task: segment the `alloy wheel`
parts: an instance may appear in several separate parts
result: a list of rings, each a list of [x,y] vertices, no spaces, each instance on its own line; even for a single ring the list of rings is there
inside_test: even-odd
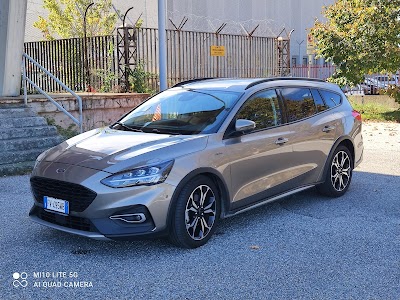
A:
[[[212,228],[214,224],[216,217],[216,200],[215,195],[212,189],[207,185],[198,185],[192,192],[189,197],[187,201],[185,212],[185,220],[186,230],[190,237],[194,240],[198,241],[204,239],[208,235]]]
[[[344,151],[339,151],[334,157],[332,161],[331,168],[331,182],[334,189],[339,192],[343,191],[346,188],[350,181],[351,175],[351,161],[349,155]]]

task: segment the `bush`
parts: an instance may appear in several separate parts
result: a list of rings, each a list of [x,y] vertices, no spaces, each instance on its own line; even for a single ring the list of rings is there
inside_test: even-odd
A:
[[[156,92],[155,91],[149,87],[149,79],[155,76],[154,75],[154,74],[145,71],[144,68],[144,63],[140,61],[139,61],[134,69],[130,71],[129,78],[130,86],[130,90],[135,92],[138,93],[146,93],[153,94]]]

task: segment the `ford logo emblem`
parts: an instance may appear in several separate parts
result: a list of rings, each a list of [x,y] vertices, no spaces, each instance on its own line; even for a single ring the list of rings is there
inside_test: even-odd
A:
[[[56,173],[64,173],[66,170],[62,168],[60,168],[56,170]]]

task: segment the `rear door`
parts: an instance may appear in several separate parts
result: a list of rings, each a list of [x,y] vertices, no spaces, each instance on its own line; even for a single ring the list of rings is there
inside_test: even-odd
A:
[[[332,111],[332,113],[325,113],[324,111],[330,108],[323,100],[318,90],[301,87],[292,87],[288,88],[281,88],[279,92],[284,102],[287,122],[288,130],[295,131],[296,133],[291,140],[295,162],[295,166],[297,171],[297,179],[291,183],[295,184],[291,188],[315,183],[317,180],[335,140],[336,134],[336,128],[339,126],[341,115]]]

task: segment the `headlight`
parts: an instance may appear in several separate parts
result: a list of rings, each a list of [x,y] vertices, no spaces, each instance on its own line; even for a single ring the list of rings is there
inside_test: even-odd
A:
[[[171,161],[165,162],[155,165],[141,167],[137,168],[114,175],[113,175],[102,180],[101,183],[110,187],[117,188],[134,186],[145,185],[151,185],[160,183],[165,181],[171,170],[174,162],[172,159]]]

